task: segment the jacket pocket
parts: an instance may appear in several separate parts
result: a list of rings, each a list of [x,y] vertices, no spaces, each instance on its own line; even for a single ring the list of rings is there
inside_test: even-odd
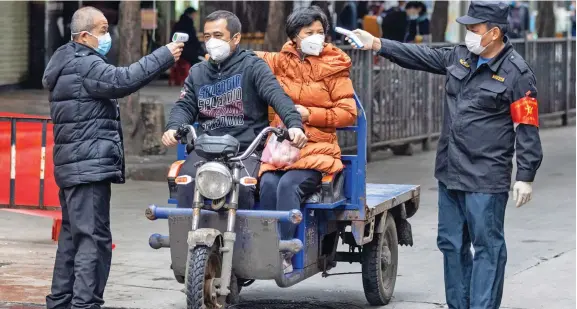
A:
[[[497,82],[483,82],[479,87],[477,99],[473,101],[478,107],[486,109],[497,109],[499,106],[499,102],[501,101],[505,91],[507,88],[504,84]]]
[[[447,78],[446,85],[446,93],[452,96],[457,96],[461,88],[462,83],[464,78],[469,74],[469,70],[468,70],[463,67],[455,65],[450,65],[447,69],[449,73]]]
[[[109,158],[113,160],[114,160],[114,165],[122,165],[123,153],[120,143],[111,139],[103,138],[98,138],[102,143],[107,146],[102,147],[104,152],[103,151],[102,156],[105,158]]]

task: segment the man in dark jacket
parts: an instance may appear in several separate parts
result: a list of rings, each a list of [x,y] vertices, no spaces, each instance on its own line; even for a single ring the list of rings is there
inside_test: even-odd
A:
[[[54,128],[54,174],[56,182],[60,189],[59,196],[62,209],[62,228],[59,238],[54,269],[51,294],[47,296],[47,309],[73,308],[99,308],[104,304],[103,295],[110,268],[111,258],[110,203],[112,183],[124,183],[124,161],[122,133],[117,99],[126,96],[144,86],[162,72],[169,68],[180,55],[183,43],[170,43],[128,67],[117,67],[107,64],[105,56],[111,45],[107,19],[100,11],[92,7],[84,7],[74,13],[71,24],[73,41],[62,46],[53,55],[45,70],[42,83],[50,90],[50,107]]]
[[[382,22],[381,21],[382,36],[383,38],[397,41],[404,42],[408,29],[408,19],[407,14],[404,9],[405,1],[398,1],[399,5],[390,9],[383,13]]]
[[[513,188],[513,195],[517,208],[531,200],[532,185],[543,157],[539,134],[538,109],[536,81],[533,72],[520,54],[516,52],[506,36],[509,5],[503,2],[471,1],[467,15],[458,18],[457,22],[466,27],[465,44],[449,48],[434,48],[374,38],[368,33],[361,30],[354,30],[366,47],[405,68],[446,75],[446,95],[441,133],[438,144],[435,175],[439,182],[438,195],[439,218],[437,244],[444,256],[445,290],[447,303],[450,309],[499,309],[502,296],[507,253],[504,232],[505,209],[509,196],[513,166],[513,156],[516,152],[517,171]],[[475,252],[471,253],[471,244]]]
[[[181,60],[187,61],[191,66],[201,61],[200,57],[204,57],[205,53],[203,48],[200,42],[197,37],[197,33],[194,25],[194,21],[193,17],[196,13],[195,9],[189,6],[180,17],[179,21],[175,24],[172,33],[178,32],[187,33],[189,36],[189,40],[184,44],[184,48],[182,53]]]
[[[163,137],[163,143],[167,146],[175,146],[177,142],[174,137],[177,128],[183,124],[191,124],[198,120],[201,132],[209,135],[218,136],[228,134],[236,138],[240,143],[240,151],[243,152],[263,129],[268,126],[268,106],[270,105],[284,122],[295,145],[300,148],[308,141],[303,130],[302,119],[293,102],[281,87],[266,62],[250,51],[240,49],[241,29],[240,21],[233,13],[226,11],[217,11],[205,17],[204,36],[207,49],[211,59],[197,64],[192,67],[183,87],[180,98],[170,113],[167,129]],[[194,187],[194,182],[178,186],[178,207],[192,207]],[[254,186],[240,186],[239,208],[251,208],[254,202]],[[192,151],[178,174],[196,177],[195,163],[201,159]],[[261,156],[252,156],[243,162],[246,168],[241,176],[257,176]]]

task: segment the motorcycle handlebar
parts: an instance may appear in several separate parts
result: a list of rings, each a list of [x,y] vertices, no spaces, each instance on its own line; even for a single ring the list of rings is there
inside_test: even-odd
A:
[[[273,132],[277,137],[280,143],[284,140],[291,140],[289,135],[288,130],[279,128],[271,127],[267,127],[261,131],[249,146],[245,152],[238,156],[231,158],[230,161],[233,162],[243,161],[252,155],[263,138],[269,134],[267,133]]]
[[[234,162],[242,161],[246,159],[252,155],[263,138],[272,132],[276,135],[279,142],[286,140],[292,141],[291,140],[288,130],[274,127],[267,127],[261,131],[249,146],[245,152],[237,156],[230,159],[229,161]],[[192,125],[182,124],[177,130],[174,136],[177,140],[181,141],[181,143],[185,144],[187,143],[186,138],[188,134],[192,134],[192,144],[196,140],[197,136],[195,129]]]

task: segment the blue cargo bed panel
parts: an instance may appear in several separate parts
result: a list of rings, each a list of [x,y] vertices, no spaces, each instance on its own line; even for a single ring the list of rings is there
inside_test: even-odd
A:
[[[392,184],[377,184],[367,183],[366,188],[366,203],[369,208],[375,208],[387,202],[391,202],[393,207],[397,205],[405,202],[420,195],[420,186],[416,185]]]

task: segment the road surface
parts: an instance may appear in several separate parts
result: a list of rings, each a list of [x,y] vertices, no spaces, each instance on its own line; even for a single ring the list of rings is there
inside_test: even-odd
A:
[[[534,186],[534,198],[529,204],[517,210],[510,200],[506,215],[506,233],[508,252],[508,263],[502,308],[519,309],[554,308],[575,308],[575,198],[576,178],[575,127],[542,130],[542,137],[545,157]],[[112,206],[112,227],[115,245],[111,274],[105,295],[107,308],[169,309],[185,307],[184,295],[179,290],[183,287],[174,281],[169,266],[169,250],[153,250],[148,247],[148,236],[154,232],[167,234],[166,221],[148,221],[144,216],[144,208],[151,203],[166,205],[167,184],[157,182],[130,182],[124,185],[114,186]],[[421,185],[421,207],[412,220],[415,246],[400,248],[398,276],[393,300],[386,309],[423,309],[444,308],[444,298],[441,253],[436,249],[437,187],[433,174],[434,151],[407,157],[394,157],[368,165],[368,181],[379,183],[412,183]],[[50,240],[51,220],[0,211],[0,302],[10,302],[43,304],[45,296],[49,290],[51,271],[56,246]],[[347,303],[339,308],[368,308],[363,292],[360,275],[338,276],[323,279],[318,275],[291,288],[280,289],[272,282],[257,282],[242,292],[242,298],[248,305],[236,308],[265,308],[274,309],[297,308],[305,309],[338,308],[334,302]],[[256,303],[270,300],[298,301],[310,304],[260,306]],[[340,263],[333,272],[360,271],[360,265]],[[10,308],[5,303],[0,308]]]

